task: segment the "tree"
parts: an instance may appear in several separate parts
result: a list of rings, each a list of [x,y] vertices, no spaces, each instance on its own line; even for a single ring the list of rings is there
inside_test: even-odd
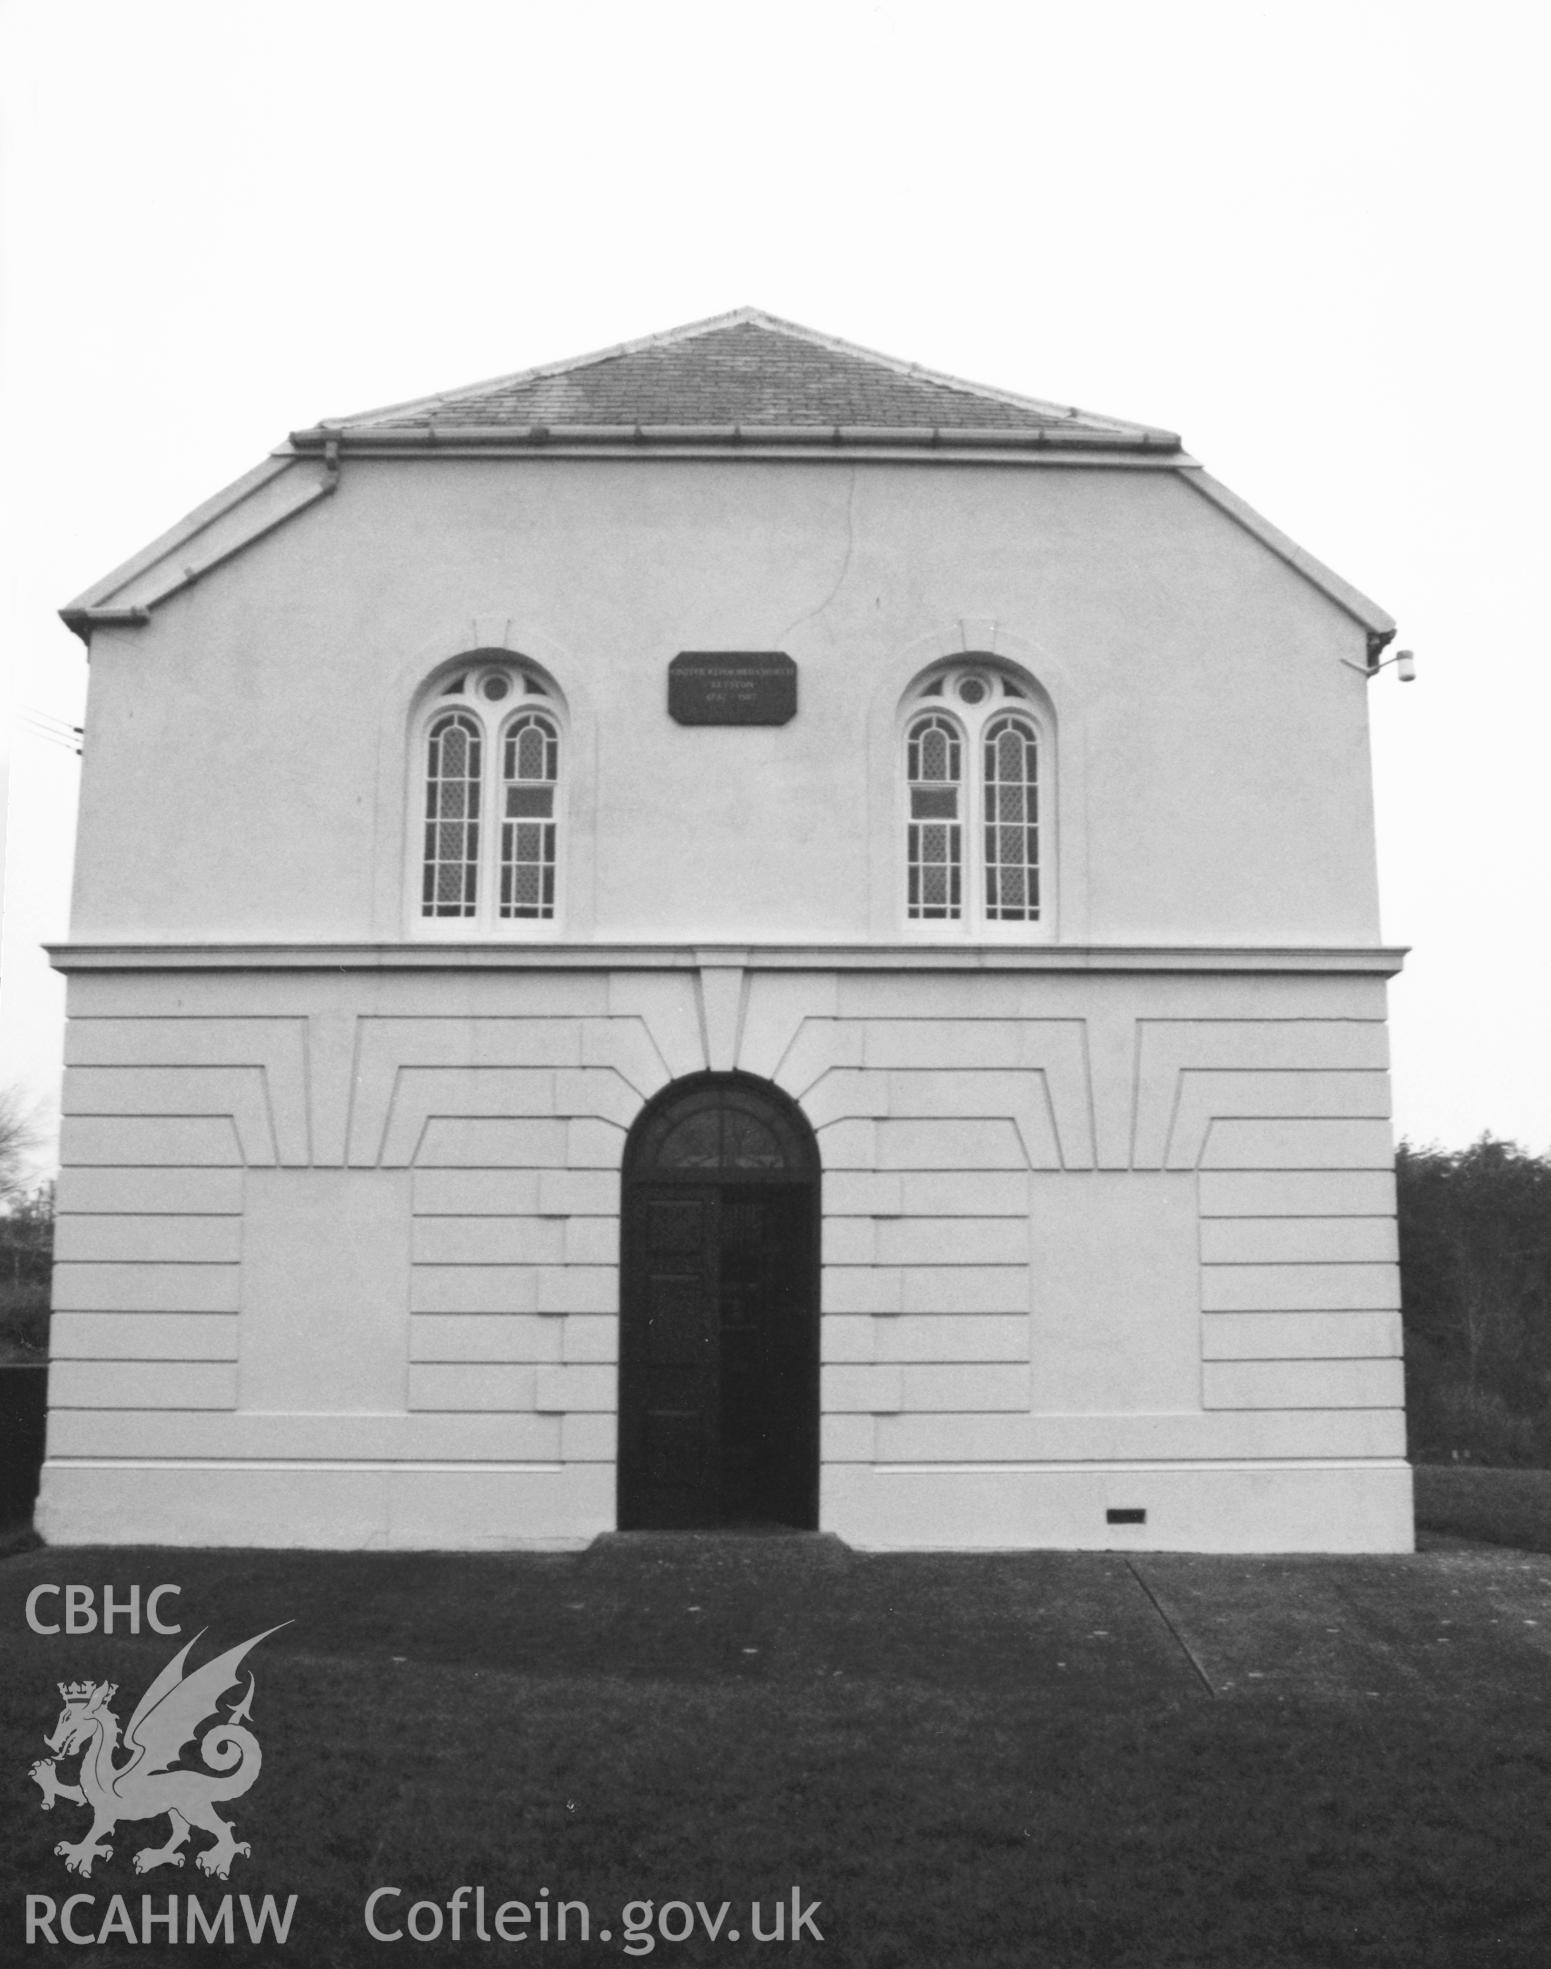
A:
[[[28,1159],[38,1144],[39,1132],[35,1113],[15,1088],[0,1090],[0,1208],[24,1193]]]
[[[1401,1144],[1397,1158],[1402,1287],[1413,1447],[1418,1455],[1519,1462],[1551,1460],[1551,1156],[1540,1157],[1486,1134],[1464,1151]]]
[[[39,1360],[47,1356],[54,1217],[54,1186],[49,1182],[25,1196],[15,1197],[0,1215],[0,1360]]]
[[[0,1090],[0,1360],[38,1360],[47,1356],[54,1210],[52,1182],[27,1190],[28,1166],[40,1135],[35,1114],[15,1088]]]

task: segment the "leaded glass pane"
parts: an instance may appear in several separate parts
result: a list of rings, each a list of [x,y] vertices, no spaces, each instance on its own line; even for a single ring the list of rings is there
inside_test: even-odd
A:
[[[451,713],[437,719],[428,732],[422,914],[440,917],[470,917],[476,913],[477,897],[482,740],[477,724],[466,713]]]
[[[907,912],[912,919],[957,919],[962,909],[962,829],[960,817],[961,739],[956,725],[936,714],[916,721],[907,737],[907,774],[910,785],[910,820],[907,830]]]
[[[728,1109],[726,1113],[722,1158],[722,1166],[738,1168],[780,1168],[784,1166],[784,1156],[771,1130],[753,1117],[736,1109]]]
[[[554,817],[559,745],[558,731],[545,715],[524,711],[506,731],[503,749],[503,787],[500,876],[498,910],[502,918],[549,919],[555,912],[557,826]]]
[[[1037,742],[1034,730],[1019,718],[1004,716],[987,727],[983,746],[985,789],[986,914],[989,920],[1034,921],[1039,916]]]
[[[719,1104],[701,1107],[667,1128],[650,1159],[656,1169],[681,1171],[711,1169],[740,1170],[779,1170],[788,1166],[790,1158],[774,1128],[737,1104]]]
[[[720,1112],[715,1109],[704,1109],[687,1117],[671,1129],[660,1145],[656,1159],[660,1168],[700,1168],[721,1166]]]
[[[508,781],[518,780],[528,782],[553,781],[557,776],[558,738],[553,726],[540,714],[529,712],[521,715],[507,731],[504,774]]]
[[[908,745],[907,771],[910,782],[950,782],[955,784],[959,781],[961,744],[958,729],[942,717],[932,716],[919,721],[912,729]]]

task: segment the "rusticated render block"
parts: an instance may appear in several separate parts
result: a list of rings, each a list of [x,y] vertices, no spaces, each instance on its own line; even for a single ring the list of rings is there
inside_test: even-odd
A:
[[[220,1016],[241,978],[197,979],[174,1017],[145,983],[75,1026],[59,1223],[54,1456],[322,1457],[342,1469],[460,1461],[600,1478],[611,1523],[619,1326],[620,1160],[630,1122],[661,1085],[716,1058],[775,1077],[807,1105],[823,1157],[823,1454],[825,1471],[947,1465],[1011,1471],[1097,1459],[1392,1459],[1401,1452],[1399,1333],[1382,1023],[1321,983],[1121,980],[762,973],[755,958],[680,977],[622,973],[580,992],[538,976],[512,1011],[488,979],[480,1013],[431,1015],[431,978],[378,981],[371,1012],[350,1009],[348,979],[267,984],[262,1018]]]

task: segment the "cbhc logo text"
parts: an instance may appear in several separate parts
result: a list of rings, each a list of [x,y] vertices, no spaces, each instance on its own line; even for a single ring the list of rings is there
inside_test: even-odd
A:
[[[26,1619],[32,1631],[44,1635],[93,1633],[100,1627],[95,1590],[87,1584],[48,1584],[34,1586],[26,1601]],[[132,1584],[121,1598],[110,1584],[102,1587],[101,1632],[112,1634],[119,1619],[122,1631],[139,1634],[142,1608],[141,1588]],[[182,1589],[174,1584],[160,1584],[144,1594],[144,1615],[149,1629],[163,1635],[179,1635],[182,1625],[162,1621],[158,1605],[166,1596],[179,1595]],[[63,1594],[63,1608],[57,1602]],[[56,1616],[51,1622],[45,1614]],[[46,1609],[44,1602],[53,1597]],[[57,1617],[63,1612],[63,1624]]]

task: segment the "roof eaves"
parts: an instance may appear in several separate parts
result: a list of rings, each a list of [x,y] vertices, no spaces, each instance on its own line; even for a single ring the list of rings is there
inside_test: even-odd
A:
[[[106,604],[139,575],[226,514],[286,470],[296,461],[287,454],[273,454],[190,512],[160,536],[90,586],[65,606],[69,611],[96,610]]]
[[[985,427],[913,426],[561,424],[471,425],[425,423],[360,427],[319,426],[289,434],[293,449],[310,454],[336,443],[342,451],[382,454],[504,449],[515,451],[608,447],[648,450],[693,446],[739,452],[771,448],[900,450],[929,454],[942,451],[1098,452],[1181,460],[1180,441],[1173,433],[1145,429],[1107,430],[1068,425]]]
[[[1271,550],[1366,629],[1372,642],[1376,639],[1380,647],[1394,636],[1398,624],[1386,611],[1303,548],[1198,465],[1181,461],[1180,475],[1183,480]]]
[[[149,621],[152,610],[335,490],[337,483],[337,447],[324,446],[322,477],[317,474],[317,461],[282,449],[199,507],[137,554],[62,608],[59,616],[88,643],[93,627],[140,625]]]

